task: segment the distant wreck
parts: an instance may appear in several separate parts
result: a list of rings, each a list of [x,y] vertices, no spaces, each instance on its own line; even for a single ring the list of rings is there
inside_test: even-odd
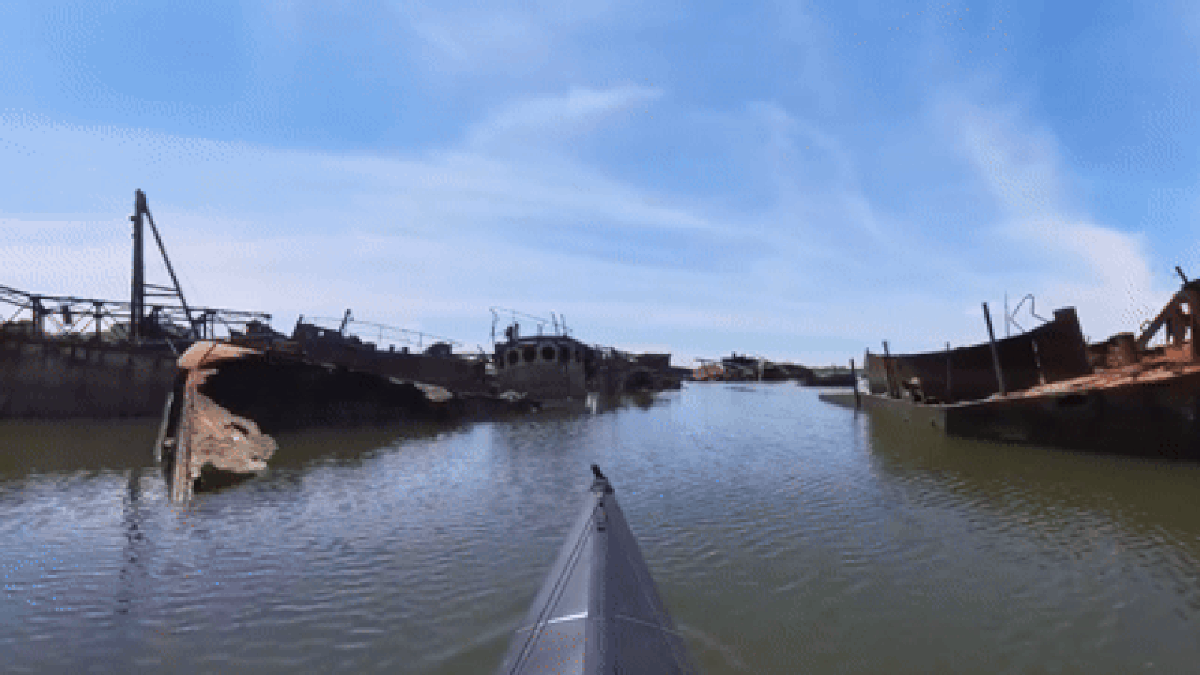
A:
[[[493,364],[496,390],[544,402],[583,401],[590,393],[610,397],[680,388],[683,375],[670,368],[670,354],[633,354],[600,345],[589,345],[572,336],[561,315],[546,319],[492,306],[492,337],[494,344]],[[537,335],[521,335],[518,316],[537,325]],[[511,317],[503,332],[503,342],[497,338],[496,331],[503,314]]]

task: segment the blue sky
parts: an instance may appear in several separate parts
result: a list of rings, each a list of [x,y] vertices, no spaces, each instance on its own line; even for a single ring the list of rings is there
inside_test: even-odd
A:
[[[356,317],[488,345],[492,304],[540,315],[560,312],[582,340],[636,350],[671,350],[680,365],[734,351],[813,364],[842,363],[887,339],[894,351],[919,351],[987,339],[979,303],[989,301],[1000,326],[1004,295],[1035,294],[1039,314],[1074,305],[1090,338],[1136,328],[1176,290],[1175,264],[1200,277],[1200,67],[1200,8],[1191,3],[883,2],[644,3],[609,0],[504,3],[328,2],[124,2],[43,0],[0,4],[0,283],[36,292],[123,298],[128,289],[129,216],[134,188],[143,189],[192,303],[270,311],[277,327],[289,331],[297,315],[336,316],[350,306]]]

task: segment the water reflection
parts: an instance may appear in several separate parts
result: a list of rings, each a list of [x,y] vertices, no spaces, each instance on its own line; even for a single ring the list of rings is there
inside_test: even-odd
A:
[[[1060,519],[1072,512],[1102,515],[1123,526],[1145,533],[1147,527],[1173,529],[1200,537],[1200,511],[1192,508],[1194,491],[1200,487],[1200,466],[1170,464],[1152,460],[1072,452],[1036,447],[955,439],[881,414],[870,418],[870,436],[875,466],[898,485],[910,487],[927,500],[951,501],[1016,517],[1014,509],[1033,519]]]
[[[872,458],[890,494],[884,499],[922,510],[928,521],[932,513],[951,514],[939,520],[945,528],[938,536],[956,532],[970,539],[990,561],[1035,566],[1043,573],[1021,586],[1032,596],[1055,597],[1073,587],[1091,594],[1091,604],[1112,597],[1112,604],[1123,602],[1104,580],[1118,577],[1122,571],[1151,572],[1144,580],[1151,588],[1174,595],[1173,614],[1188,620],[1200,619],[1200,582],[1195,573],[1200,567],[1200,514],[1193,499],[1200,487],[1200,467],[1142,459],[1069,452],[1045,448],[954,439],[889,416],[879,415],[870,419]],[[1096,578],[1081,583],[1071,572],[1082,569],[1093,570]]]
[[[269,465],[271,470],[288,470],[324,464],[337,464],[349,466],[360,466],[379,452],[409,442],[432,439],[464,430],[464,425],[422,422],[385,427],[364,427],[352,429],[312,429],[275,435],[278,448]]]
[[[50,421],[0,420],[0,481],[20,478],[35,474],[72,473],[82,471],[95,472],[109,470],[120,472],[154,465],[153,446],[159,427],[154,420]]]
[[[122,553],[122,563],[118,578],[118,589],[116,594],[117,614],[128,614],[130,607],[144,590],[147,573],[147,563],[144,559],[148,542],[142,527],[141,500],[141,470],[136,468],[128,471],[129,475],[123,507],[122,521],[125,543]]]

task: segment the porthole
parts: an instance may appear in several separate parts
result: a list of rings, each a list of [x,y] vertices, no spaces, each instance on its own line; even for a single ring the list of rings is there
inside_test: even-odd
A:
[[[582,354],[580,350],[575,348],[574,353],[574,357],[576,362],[582,362]]]
[[[556,355],[556,351],[554,347],[548,345],[543,347],[541,351],[543,360],[549,362],[554,362]]]
[[[535,346],[527,346],[523,348],[522,353],[523,360],[527,363],[531,363],[535,361],[537,356],[537,350]]]
[[[560,347],[559,354],[559,359],[560,363],[569,363],[571,359],[571,348],[564,346]]]
[[[503,370],[505,366],[505,359],[502,355],[495,360],[495,365],[497,370]]]
[[[517,350],[513,349],[508,351],[506,357],[507,362],[511,366],[515,366],[518,362],[519,358],[519,354]]]

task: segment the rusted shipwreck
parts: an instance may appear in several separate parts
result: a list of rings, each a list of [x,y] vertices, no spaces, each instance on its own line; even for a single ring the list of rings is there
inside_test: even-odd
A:
[[[1053,320],[1020,335],[963,348],[920,354],[866,356],[867,392],[822,395],[824,401],[894,413],[918,424],[932,425],[953,436],[1178,460],[1200,461],[1200,280],[1185,279],[1181,288],[1140,334],[1122,333],[1090,346],[1085,340],[1072,307],[1055,311]]]
[[[131,291],[128,302],[72,296],[33,293],[0,285],[0,309],[5,309],[0,325],[0,418],[91,418],[154,417],[162,414],[163,402],[174,381],[178,355],[196,340],[221,338],[270,320],[270,314],[198,306],[187,303],[142,190],[136,192],[132,222],[133,245]],[[160,252],[171,281],[168,285],[147,282],[144,251],[147,226]]]
[[[561,316],[553,315],[549,320],[515,311],[492,307],[493,366],[495,391],[517,395],[544,403],[584,400],[590,394],[610,396],[632,393],[645,393],[680,387],[682,377],[670,367],[670,354],[633,354],[610,347],[586,344],[572,336]],[[536,335],[521,335],[519,317],[537,326]],[[503,340],[497,339],[496,330],[502,315],[509,315],[509,322],[503,331]]]
[[[293,346],[312,360],[405,380],[437,385],[459,393],[485,393],[494,391],[495,385],[487,370],[487,355],[483,353],[467,354],[456,353],[454,348],[464,346],[453,339],[422,332],[354,319],[351,310],[347,309],[335,328],[321,323],[332,319],[305,321],[304,317],[299,318],[290,339]]]
[[[186,499],[193,491],[219,487],[251,476],[264,469],[277,448],[275,436],[283,432],[320,427],[347,427],[396,424],[405,422],[450,423],[530,410],[532,402],[514,401],[477,391],[454,392],[443,386],[392,377],[378,369],[365,369],[363,364],[318,360],[294,341],[283,339],[277,334],[247,334],[226,342],[198,341],[178,359],[179,375],[168,401],[158,442],[159,454],[174,499]]]

